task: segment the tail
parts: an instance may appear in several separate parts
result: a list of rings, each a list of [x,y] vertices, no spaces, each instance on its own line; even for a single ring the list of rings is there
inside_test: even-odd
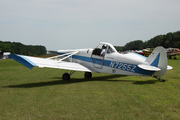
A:
[[[160,46],[159,46],[154,49],[154,50],[146,60],[149,64],[150,66],[154,66],[160,68],[161,70],[155,72],[155,75],[158,77],[162,76],[166,73],[167,69],[172,69],[172,68],[171,66],[167,66],[168,64],[167,55],[164,48]]]

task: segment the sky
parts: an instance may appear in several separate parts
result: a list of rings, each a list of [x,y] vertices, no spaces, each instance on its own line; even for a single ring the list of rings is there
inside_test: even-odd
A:
[[[131,41],[138,40],[146,41],[158,35],[162,34],[166,34],[169,32],[175,32],[180,30],[180,0],[0,0],[0,41],[20,42],[26,45],[43,45],[49,50],[71,49],[86,48],[94,48],[101,42],[107,42],[112,44],[116,46],[123,46],[127,43]]]

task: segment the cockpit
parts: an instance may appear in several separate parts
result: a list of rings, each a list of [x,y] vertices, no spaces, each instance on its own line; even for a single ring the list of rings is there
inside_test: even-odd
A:
[[[116,52],[117,52],[113,45],[108,43],[101,42],[98,46],[94,49],[92,54],[94,55],[101,56],[105,56],[105,54],[110,54]]]

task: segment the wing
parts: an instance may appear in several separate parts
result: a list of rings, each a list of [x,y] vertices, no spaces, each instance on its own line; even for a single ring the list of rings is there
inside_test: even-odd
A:
[[[9,57],[20,63],[30,69],[31,69],[35,66],[42,67],[40,68],[46,67],[51,68],[66,69],[70,70],[83,71],[91,72],[92,71],[82,65],[77,63],[68,62],[62,61],[58,61],[50,59],[47,59],[35,57],[26,56],[22,55],[10,54]]]

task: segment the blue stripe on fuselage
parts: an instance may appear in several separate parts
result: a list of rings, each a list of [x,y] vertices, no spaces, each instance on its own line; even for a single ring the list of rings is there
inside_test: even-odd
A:
[[[126,63],[114,61],[106,60],[104,60],[103,65],[104,66],[116,69],[125,71],[130,72],[137,73],[145,75],[151,75],[155,72],[154,71],[150,71],[144,70],[138,67],[137,65],[133,64]],[[85,62],[93,63],[95,58],[93,58],[93,62],[92,62],[92,58],[90,57],[83,56],[77,55],[73,55],[72,58],[75,59],[80,60]],[[102,65],[102,62],[99,62],[97,58],[97,62],[95,62],[95,64]]]

